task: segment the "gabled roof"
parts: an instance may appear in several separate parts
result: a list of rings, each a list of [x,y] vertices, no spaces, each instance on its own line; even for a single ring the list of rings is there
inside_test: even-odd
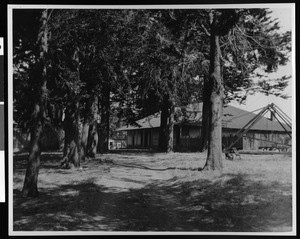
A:
[[[157,114],[151,115],[149,116],[144,118],[137,121],[135,122],[141,127],[129,125],[127,126],[123,126],[117,129],[117,131],[132,130],[139,129],[152,128],[156,128],[160,127],[160,121],[161,123],[160,117],[160,113],[155,113]]]
[[[223,108],[223,129],[239,129],[243,128],[246,124],[256,116],[256,114],[248,111],[246,111],[229,105]],[[183,124],[201,126],[202,122],[202,103],[197,103],[188,105],[185,110],[186,112],[186,118],[179,117],[175,124]],[[130,130],[151,128],[155,128],[160,127],[160,113],[143,118],[135,122],[141,127],[135,126],[124,126],[116,130],[119,131]],[[266,117],[262,117],[258,122],[251,127],[252,130],[269,131],[278,131],[283,132],[285,131],[280,124],[276,121],[272,121]],[[285,128],[290,132],[290,128],[286,125],[282,123]]]

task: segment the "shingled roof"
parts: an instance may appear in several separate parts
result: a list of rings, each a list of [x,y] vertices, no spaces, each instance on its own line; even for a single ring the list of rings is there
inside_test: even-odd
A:
[[[247,111],[229,105],[223,108],[223,129],[239,129],[243,128],[246,124],[256,116],[256,114],[251,112]],[[175,124],[181,124],[194,125],[201,126],[202,122],[202,103],[195,104],[191,104],[186,107],[186,112],[187,118],[180,117]],[[160,113],[156,113],[156,114],[146,117],[135,122],[140,126],[131,126],[131,125],[120,127],[117,131],[133,130],[138,129],[155,128],[160,127]],[[272,121],[266,117],[262,117],[256,124],[251,127],[252,130],[267,131],[276,131],[283,132],[285,131],[280,124],[276,121]],[[284,127],[289,131],[291,130],[287,125],[283,124]]]

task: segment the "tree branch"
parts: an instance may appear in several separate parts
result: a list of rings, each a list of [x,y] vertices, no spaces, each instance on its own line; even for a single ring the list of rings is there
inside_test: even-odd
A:
[[[211,35],[207,29],[202,23],[201,26],[203,29],[206,35],[210,37]]]

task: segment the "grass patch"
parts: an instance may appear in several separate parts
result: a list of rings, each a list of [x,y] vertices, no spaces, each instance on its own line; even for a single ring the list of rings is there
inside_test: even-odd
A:
[[[62,170],[58,168],[60,158],[58,154],[47,153],[42,155],[38,187],[40,191],[40,197],[35,199],[21,198],[21,191],[25,174],[26,160],[26,155],[19,155],[14,157],[13,212],[13,231],[168,231],[202,231],[259,232],[292,231],[292,181],[291,158],[287,155],[242,155],[242,160],[236,161],[224,161],[224,169],[222,174],[181,169],[202,167],[205,163],[205,153],[177,153],[167,154],[161,153],[151,154],[143,153],[137,154],[129,153],[97,155],[96,159],[82,164],[82,170]],[[173,170],[150,170],[144,168],[162,169],[175,166]]]

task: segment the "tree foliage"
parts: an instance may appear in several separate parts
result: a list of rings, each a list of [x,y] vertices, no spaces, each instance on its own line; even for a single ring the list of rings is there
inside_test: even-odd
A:
[[[286,65],[291,48],[291,32],[280,32],[278,21],[270,18],[268,9],[100,9],[49,9],[46,24],[48,33],[47,54],[42,66],[38,63],[42,52],[38,43],[43,31],[38,23],[42,10],[14,10],[14,119],[18,127],[26,131],[37,123],[33,116],[37,99],[41,97],[45,100],[45,125],[52,127],[65,127],[65,131],[76,132],[73,136],[66,135],[66,139],[76,145],[79,157],[87,152],[88,142],[94,142],[97,137],[98,150],[103,153],[109,137],[109,129],[114,129],[115,125],[110,123],[120,124],[119,118],[128,124],[134,124],[136,120],[157,112],[161,112],[162,124],[161,141],[164,150],[172,150],[172,132],[176,114],[184,114],[186,104],[203,101],[203,125],[211,126],[212,95],[215,84],[211,84],[212,78],[217,79],[221,87],[220,100],[226,104],[233,100],[244,101],[248,95],[259,91],[265,93],[285,97],[281,92],[288,83],[289,76],[284,76],[279,79],[265,80],[265,74],[276,71],[279,65]],[[40,89],[40,80],[43,69],[47,69],[47,85],[43,94]],[[214,74],[215,66],[221,66],[217,78]],[[203,149],[208,139],[207,131],[203,138]],[[183,109],[177,113],[178,105]],[[89,132],[93,132],[94,141],[91,137]],[[219,55],[217,60],[215,53]]]

